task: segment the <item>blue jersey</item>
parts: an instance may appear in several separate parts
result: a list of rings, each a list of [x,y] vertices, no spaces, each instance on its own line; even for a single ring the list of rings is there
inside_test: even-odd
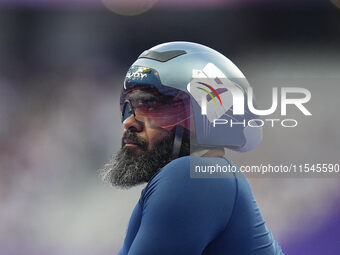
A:
[[[131,216],[123,246],[118,255],[229,255],[233,254],[242,255],[279,255],[283,254],[279,246],[266,226],[252,193],[249,183],[243,175],[228,172],[224,178],[190,178],[190,160],[203,165],[232,164],[223,158],[196,157],[186,156],[174,160],[162,168],[149,182],[142,192],[139,200]]]

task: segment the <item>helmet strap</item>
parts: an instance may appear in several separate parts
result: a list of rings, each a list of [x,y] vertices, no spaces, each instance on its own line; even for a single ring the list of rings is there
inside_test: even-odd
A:
[[[182,125],[177,125],[175,128],[175,135],[173,144],[172,157],[174,159],[178,158],[179,156],[182,144],[183,135],[184,127],[180,126]]]

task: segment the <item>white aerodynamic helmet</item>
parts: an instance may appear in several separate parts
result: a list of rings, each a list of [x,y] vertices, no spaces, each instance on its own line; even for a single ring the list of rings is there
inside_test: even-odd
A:
[[[186,123],[188,116],[192,116],[191,121],[191,128],[194,127],[191,143],[197,146],[206,147],[223,147],[242,152],[248,151],[259,145],[262,140],[262,127],[257,124],[258,117],[249,111],[247,102],[249,85],[247,80],[237,66],[222,54],[206,46],[189,42],[172,42],[161,44],[143,52],[130,68],[126,76],[121,96],[122,121],[135,112],[127,97],[131,90],[142,88],[153,88],[166,97],[180,99],[184,104],[189,103],[190,107],[188,108],[167,104],[155,114],[150,111],[140,111],[137,115],[152,118],[157,126],[170,128],[179,127],[191,129]],[[251,120],[253,125],[248,125]],[[177,131],[177,136],[181,133]]]

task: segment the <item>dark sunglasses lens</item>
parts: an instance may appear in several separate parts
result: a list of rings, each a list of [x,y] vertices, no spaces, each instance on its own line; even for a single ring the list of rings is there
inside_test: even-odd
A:
[[[121,122],[123,122],[132,115],[133,115],[133,111],[131,106],[129,102],[125,102],[123,108],[121,120]]]

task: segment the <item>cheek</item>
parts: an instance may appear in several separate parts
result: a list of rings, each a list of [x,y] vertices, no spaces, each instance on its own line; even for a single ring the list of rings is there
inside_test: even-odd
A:
[[[166,129],[156,128],[147,128],[146,127],[145,132],[147,136],[148,144],[148,148],[149,150],[153,149],[154,145],[156,144],[165,137],[169,134],[169,131],[165,130]]]

